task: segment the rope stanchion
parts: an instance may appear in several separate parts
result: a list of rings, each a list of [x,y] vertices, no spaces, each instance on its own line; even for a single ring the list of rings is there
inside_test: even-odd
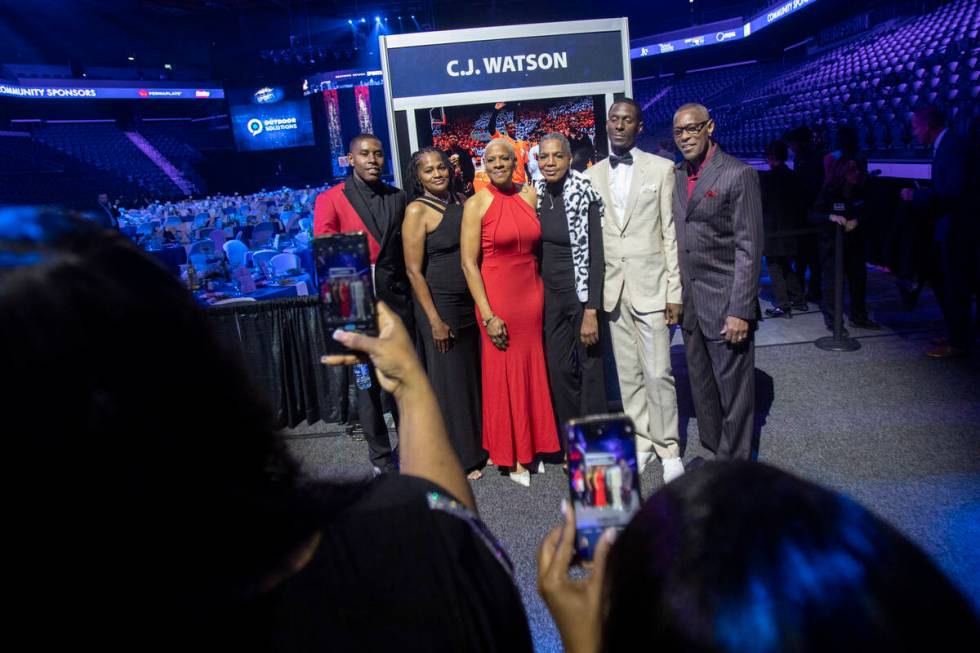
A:
[[[843,325],[843,296],[844,274],[843,238],[844,228],[842,224],[835,225],[834,270],[834,287],[833,326],[833,335],[820,338],[815,341],[816,347],[828,351],[854,351],[860,349],[860,343],[844,334]]]

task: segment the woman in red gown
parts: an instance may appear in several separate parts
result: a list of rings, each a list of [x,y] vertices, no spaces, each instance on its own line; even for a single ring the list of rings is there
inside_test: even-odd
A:
[[[510,478],[526,487],[531,483],[528,467],[540,454],[560,451],[543,350],[543,285],[539,271],[540,224],[536,214],[536,195],[532,186],[513,183],[512,176],[516,160],[512,145],[504,140],[493,140],[484,152],[484,166],[492,183],[467,201],[464,210],[461,238],[462,267],[482,325],[483,445],[496,465],[512,468]]]

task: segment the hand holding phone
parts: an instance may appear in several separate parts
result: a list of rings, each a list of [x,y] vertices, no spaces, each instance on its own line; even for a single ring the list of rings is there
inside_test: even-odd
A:
[[[321,363],[328,365],[354,365],[364,362],[364,354],[369,358],[375,369],[381,387],[398,398],[406,389],[428,384],[425,372],[415,352],[411,338],[400,319],[385,303],[377,303],[378,323],[377,337],[349,331],[339,330],[329,336],[330,340],[336,340],[338,345],[342,346],[343,352],[321,357]]]
[[[604,533],[597,544],[593,563],[589,567],[589,576],[572,578],[568,572],[576,556],[575,545],[577,534],[575,511],[573,507],[566,507],[564,524],[553,529],[546,537],[538,551],[538,590],[546,604],[560,632],[566,653],[582,651],[594,652],[600,648],[602,613],[601,609],[603,582],[607,555],[615,539],[616,529],[610,528]]]

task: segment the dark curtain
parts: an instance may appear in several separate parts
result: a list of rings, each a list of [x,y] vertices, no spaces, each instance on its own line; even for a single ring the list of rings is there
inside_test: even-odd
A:
[[[311,296],[212,307],[208,309],[208,315],[221,340],[239,351],[254,385],[264,394],[273,410],[275,423],[278,428],[294,427],[304,421],[346,422],[351,419],[348,370],[344,368],[328,368],[320,363],[321,356],[326,352],[325,339],[318,299]]]

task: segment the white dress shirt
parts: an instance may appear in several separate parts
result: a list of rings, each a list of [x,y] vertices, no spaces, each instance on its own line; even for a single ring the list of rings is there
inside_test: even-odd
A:
[[[632,181],[633,173],[636,162],[637,148],[633,147],[630,152],[635,162],[631,165],[618,164],[615,168],[610,163],[609,178],[609,182],[610,194],[616,219],[621,228],[625,222],[626,205]]]

